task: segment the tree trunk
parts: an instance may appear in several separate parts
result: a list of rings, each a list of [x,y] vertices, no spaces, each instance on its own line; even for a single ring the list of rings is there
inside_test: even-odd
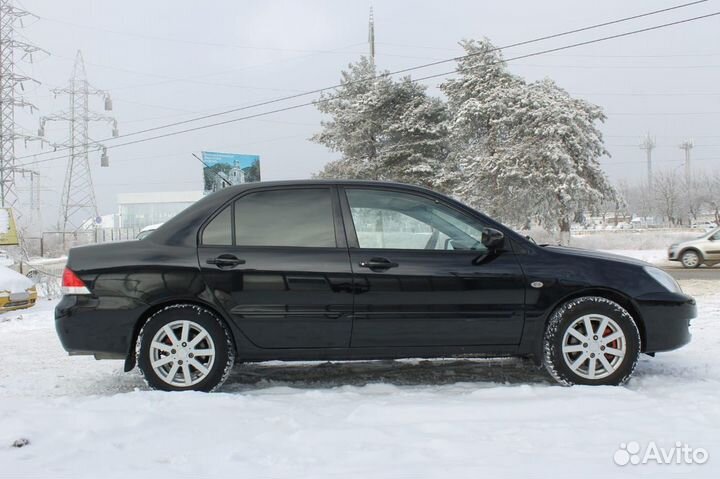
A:
[[[566,246],[570,244],[570,221],[568,217],[565,217],[559,220],[560,232],[560,244]]]

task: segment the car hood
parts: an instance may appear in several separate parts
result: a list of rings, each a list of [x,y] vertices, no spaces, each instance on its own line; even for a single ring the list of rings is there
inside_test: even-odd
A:
[[[25,276],[17,272],[6,267],[0,267],[0,291],[6,291],[10,293],[20,293],[25,291],[34,285],[33,281]]]
[[[544,249],[561,255],[596,259],[619,262],[641,266],[652,266],[651,264],[631,257],[608,253],[601,251],[562,246],[545,246]]]
[[[707,234],[702,236],[698,238],[695,238],[673,244],[672,246],[683,248],[687,246],[704,244],[710,242],[709,237],[711,236],[711,232]]]

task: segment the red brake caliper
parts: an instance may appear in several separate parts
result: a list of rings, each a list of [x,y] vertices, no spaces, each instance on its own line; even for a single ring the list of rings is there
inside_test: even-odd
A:
[[[616,349],[618,348],[618,339],[616,339],[609,343],[605,346],[608,347]],[[612,334],[612,330],[610,327],[606,327],[606,329],[603,334],[603,337],[607,336],[611,334]],[[605,356],[608,361],[610,361],[610,360],[612,356],[611,356],[606,353]]]

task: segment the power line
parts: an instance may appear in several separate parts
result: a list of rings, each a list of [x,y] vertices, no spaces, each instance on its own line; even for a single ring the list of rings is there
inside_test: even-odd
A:
[[[330,100],[324,99],[318,99],[312,101],[231,119],[153,136],[111,145],[106,148],[112,148],[126,146],[178,135],[260,117],[320,104]],[[720,15],[720,11],[714,13],[654,26],[581,42],[518,56],[496,62],[495,63],[507,62],[542,55],[549,53],[633,35]],[[409,80],[413,82],[417,82],[449,75],[460,72],[472,70],[478,67],[456,68],[452,71],[435,74]],[[52,161],[66,156],[57,156],[45,159],[33,161],[22,164],[22,166]],[[120,136],[126,137],[160,129],[166,127],[156,127]],[[187,120],[167,126],[175,126],[188,123],[195,120]],[[29,155],[21,158],[35,157],[44,153]],[[271,100],[263,104],[274,103],[279,100]],[[473,53],[460,58],[478,55]],[[296,98],[306,94],[300,94],[291,97]],[[205,116],[214,117],[223,113]],[[368,81],[366,78],[355,82]],[[111,138],[103,141],[113,140]],[[320,92],[325,89],[315,91]],[[46,154],[55,152],[46,152]]]
[[[112,148],[125,146],[182,134],[255,118],[323,103],[329,100],[318,99],[313,101],[254,114],[199,126],[177,131],[108,146],[107,148]],[[623,37],[689,22],[720,15],[720,11],[710,14],[632,31],[577,43],[523,55],[503,60],[506,62],[546,54],[550,52],[554,52]],[[427,76],[410,80],[416,82],[431,79],[473,69],[466,67],[447,72]],[[64,158],[64,155],[26,163],[23,166]],[[160,127],[146,130],[148,131],[156,130]],[[177,123],[187,123],[187,121]]]
[[[138,38],[168,42],[202,46],[240,49],[299,53],[322,54],[355,53],[360,52],[340,52],[336,50],[291,49],[276,47],[233,44],[218,42],[201,41],[178,38],[163,37],[155,35],[110,29],[80,24],[64,20],[46,17],[38,17],[42,20],[71,26],[79,28]],[[353,46],[364,45],[364,43],[351,45]],[[702,2],[693,2],[697,4]]]
[[[339,88],[345,86],[371,81],[379,78],[401,74],[461,60],[488,53],[526,45],[569,35],[671,11],[707,2],[709,0],[698,0],[692,2],[600,23],[514,43],[501,47],[496,47],[487,51],[477,52],[436,61],[364,78],[348,82],[263,101],[206,115],[127,133],[114,138],[107,138],[100,141],[111,141],[121,138],[125,138],[151,132],[195,122],[245,110],[287,101]],[[717,13],[670,23],[613,36],[544,51],[537,54],[524,55],[507,61],[535,56],[597,42],[634,34],[696,20],[719,14]],[[52,154],[65,149],[60,149],[50,152],[43,152],[16,158],[22,159]],[[426,77],[413,81],[419,81],[449,74],[444,72],[443,74]],[[316,103],[310,102],[301,106],[311,105]],[[226,124],[221,122],[217,125]],[[283,110],[271,112],[276,113]]]
[[[506,60],[509,61],[532,57],[569,49],[592,44],[604,41],[626,37],[655,30],[686,23],[720,15],[720,10],[713,13],[653,26],[631,31],[590,40],[559,47],[553,48],[530,54],[519,56]],[[446,72],[444,73],[430,75],[413,80],[414,81],[419,81],[448,75],[455,72]],[[460,68],[456,71],[462,71]]]

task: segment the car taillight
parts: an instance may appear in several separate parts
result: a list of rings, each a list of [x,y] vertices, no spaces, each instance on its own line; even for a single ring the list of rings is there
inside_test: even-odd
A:
[[[90,292],[83,281],[70,269],[66,267],[64,270],[62,278],[62,292],[66,295],[85,295],[90,294]]]

